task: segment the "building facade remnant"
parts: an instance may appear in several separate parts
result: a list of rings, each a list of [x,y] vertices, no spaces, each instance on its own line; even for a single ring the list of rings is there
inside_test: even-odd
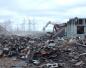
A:
[[[84,38],[86,34],[86,18],[79,18],[75,17],[75,18],[70,19],[67,23],[65,30],[65,35],[70,38],[73,37],[71,38],[78,37]]]

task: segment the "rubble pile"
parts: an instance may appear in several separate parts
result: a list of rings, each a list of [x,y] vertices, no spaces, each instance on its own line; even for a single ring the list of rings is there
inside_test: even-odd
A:
[[[22,60],[22,63],[26,65],[23,65],[30,68],[86,68],[86,49],[85,40],[78,38],[69,39],[59,38],[55,39],[51,39],[46,36],[46,41],[45,38],[43,36],[38,38],[34,38],[26,37],[18,36],[14,35],[8,36],[1,35],[0,38],[0,59],[4,58],[2,57],[11,58],[13,61],[18,60]],[[19,68],[19,65],[22,66],[21,61],[18,65],[18,63],[14,65],[11,65],[11,67],[15,67],[17,68],[17,65]]]
[[[30,38],[29,37],[25,38],[27,37],[14,36],[2,36],[4,35],[0,36],[0,58],[3,54],[3,56],[8,56],[9,57],[14,56],[18,56],[21,51],[22,50],[26,48],[28,48],[29,44],[28,43]]]
[[[33,61],[33,63],[37,65],[41,68],[85,68],[86,66],[85,62],[86,62],[85,58],[86,60],[86,47],[83,43],[83,40],[79,39],[64,39],[66,40],[61,39],[59,40],[58,38],[57,42],[58,40],[58,44],[56,41],[55,43],[55,40],[50,40],[46,41],[44,45],[46,45],[41,48],[43,49],[40,49],[40,51],[35,52],[33,58],[33,60],[38,61],[38,63],[34,63]],[[59,43],[60,42],[63,42],[61,43],[60,44],[59,46]]]

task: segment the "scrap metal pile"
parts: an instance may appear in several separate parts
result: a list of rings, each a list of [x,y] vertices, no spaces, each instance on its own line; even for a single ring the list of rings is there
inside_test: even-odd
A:
[[[16,58],[12,60],[22,60],[22,63],[19,64],[22,64],[23,63],[24,65],[23,60],[26,64],[26,67],[29,68],[86,68],[86,51],[85,40],[86,42],[85,38],[84,40],[79,38],[75,38],[69,39],[58,38],[53,40],[54,39],[49,40],[51,39],[46,38],[46,40],[43,38],[42,37],[36,38],[25,37],[13,35],[14,36],[7,36],[1,35],[0,38],[0,58],[1,60],[4,56],[4,58],[6,57],[11,58],[15,57]],[[17,65],[15,64],[16,65],[11,65],[11,67],[16,68],[17,68],[18,64]]]

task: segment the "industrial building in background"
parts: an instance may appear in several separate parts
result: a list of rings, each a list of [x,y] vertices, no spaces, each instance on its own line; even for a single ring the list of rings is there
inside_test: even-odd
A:
[[[65,35],[70,38],[73,37],[79,37],[84,38],[86,34],[86,18],[79,18],[75,17],[75,18],[70,19],[67,23],[65,30]]]

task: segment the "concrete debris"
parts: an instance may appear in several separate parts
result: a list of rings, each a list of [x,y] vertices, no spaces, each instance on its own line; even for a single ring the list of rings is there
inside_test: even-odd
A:
[[[23,61],[19,63],[10,67],[14,68],[24,68],[28,65]]]
[[[78,66],[84,63],[82,62],[84,61],[79,61],[81,62],[78,62],[74,65]]]
[[[79,39],[75,38],[68,39],[63,38],[51,39],[46,36],[45,35],[45,39],[44,36],[37,38],[24,37],[20,36],[13,35],[11,36],[0,36],[0,59],[2,60],[4,58],[8,58],[12,59],[13,62],[15,62],[19,60],[19,61],[21,60],[23,61],[16,63],[18,64],[10,65],[12,68],[18,68],[18,67],[22,68],[22,64],[24,64],[23,66],[28,68],[32,68],[30,67],[35,68],[86,68],[86,45],[83,43],[86,43],[85,41],[82,40],[84,39],[77,38]]]
[[[40,64],[39,60],[32,60],[34,64],[38,65],[39,64]]]
[[[49,68],[57,68],[58,67],[58,63],[48,63],[45,65]]]
[[[3,51],[4,50],[0,50],[0,57],[2,55]]]

